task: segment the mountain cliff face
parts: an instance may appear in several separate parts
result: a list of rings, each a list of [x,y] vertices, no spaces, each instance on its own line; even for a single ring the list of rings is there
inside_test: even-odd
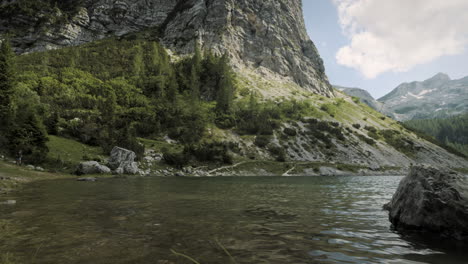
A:
[[[3,0],[0,6],[0,36],[8,32],[14,36],[13,43],[18,53],[39,51],[86,43],[112,36],[123,36],[133,32],[146,31],[146,34],[161,41],[170,49],[179,54],[193,53],[194,41],[199,42],[200,46],[221,53],[228,52],[235,67],[239,69],[248,69],[267,77],[288,79],[307,90],[327,96],[333,96],[333,92],[326,76],[323,63],[313,43],[307,35],[303,18],[301,0],[178,0],[142,0],[56,1],[55,7],[47,1],[32,2],[27,0],[9,1]]]
[[[414,119],[418,119],[441,118],[449,116],[456,115],[468,112],[468,77],[457,80],[451,80],[449,76],[445,74],[440,73],[429,79],[422,82],[403,83],[387,95],[378,100],[385,104],[386,109],[394,113],[394,117],[398,120],[402,121]]]

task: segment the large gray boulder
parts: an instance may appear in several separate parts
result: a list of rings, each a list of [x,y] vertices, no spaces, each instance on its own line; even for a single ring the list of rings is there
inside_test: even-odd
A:
[[[138,164],[134,161],[137,155],[132,151],[122,148],[118,147],[114,147],[111,152],[109,161],[108,165],[115,173],[120,174],[137,174],[139,171]]]
[[[78,175],[97,174],[106,174],[111,172],[111,170],[109,167],[102,165],[99,163],[95,161],[87,161],[85,162],[81,162],[78,166],[75,173]]]
[[[384,208],[389,211],[389,218],[396,229],[403,230],[408,230],[406,229],[429,231],[445,237],[449,237],[461,240],[468,240],[468,178],[453,171],[446,169],[441,169],[428,165],[418,165],[411,168],[410,173],[400,182],[399,186],[390,203],[386,204]]]

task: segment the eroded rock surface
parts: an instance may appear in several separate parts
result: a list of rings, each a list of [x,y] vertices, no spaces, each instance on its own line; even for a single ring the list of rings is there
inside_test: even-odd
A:
[[[137,174],[139,171],[137,163],[135,162],[136,154],[132,151],[118,147],[114,147],[111,153],[110,158],[108,164],[113,171],[118,174]]]
[[[383,207],[389,211],[389,218],[395,228],[402,230],[408,229],[429,231],[447,237],[452,237],[461,240],[468,240],[468,178],[453,171],[437,168],[427,165],[419,165],[411,168],[410,174],[402,180],[390,203],[387,204]]]

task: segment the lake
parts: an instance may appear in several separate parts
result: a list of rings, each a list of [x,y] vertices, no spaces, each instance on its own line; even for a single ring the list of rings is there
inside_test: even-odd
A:
[[[296,263],[468,263],[468,246],[420,235],[403,235],[391,229],[387,211],[382,211],[382,206],[390,200],[402,177],[380,177],[287,177],[163,178],[129,178],[103,179],[96,182],[77,182],[73,180],[57,180],[32,183],[10,198],[18,200],[15,206],[0,206],[0,220],[8,225],[1,230],[5,235],[0,238],[0,251],[20,263],[153,263],[157,264],[192,263],[190,257],[202,264],[224,263]]]

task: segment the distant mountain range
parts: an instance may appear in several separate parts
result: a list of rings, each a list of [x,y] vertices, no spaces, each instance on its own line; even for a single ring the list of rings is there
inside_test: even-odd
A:
[[[391,92],[380,99],[376,100],[366,91],[358,88],[349,88],[336,86],[334,87],[351,96],[355,96],[360,98],[362,102],[367,104],[378,111],[391,116],[397,120],[402,121],[417,119],[421,119],[442,118],[457,115],[468,112],[468,77],[456,80],[451,80],[449,76],[442,73],[440,73],[429,79],[421,82],[403,83],[396,88]]]

